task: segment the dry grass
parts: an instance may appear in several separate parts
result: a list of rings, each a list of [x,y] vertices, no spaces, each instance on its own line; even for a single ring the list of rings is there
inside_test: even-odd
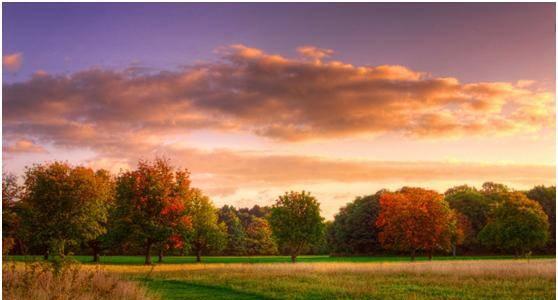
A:
[[[106,272],[98,268],[84,268],[78,264],[71,264],[55,267],[49,263],[36,262],[32,263],[3,263],[2,278],[3,283],[2,294],[3,299],[17,300],[21,299],[30,300],[92,300],[96,299],[133,300],[141,300],[154,299],[145,290],[136,283],[122,280],[117,276]]]
[[[273,275],[279,275],[297,273],[346,273],[403,274],[433,274],[467,276],[493,276],[505,278],[514,277],[537,277],[554,278],[556,270],[555,259],[538,259],[529,261],[525,260],[515,260],[511,261],[495,260],[471,261],[440,261],[411,263],[407,262],[367,263],[298,263],[242,264],[188,264],[145,266],[129,266],[107,265],[103,267],[107,271],[133,275],[133,274],[146,275],[150,273],[154,275],[179,275],[193,271],[221,271],[225,273],[255,273]]]

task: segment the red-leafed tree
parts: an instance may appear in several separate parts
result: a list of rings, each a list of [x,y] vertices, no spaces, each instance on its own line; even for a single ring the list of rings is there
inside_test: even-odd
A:
[[[185,223],[185,210],[186,202],[189,201],[190,185],[189,172],[185,170],[176,170],[171,167],[168,160],[157,158],[153,162],[143,161],[139,162],[136,170],[126,172],[120,175],[117,181],[116,199],[118,224],[120,229],[127,232],[128,237],[141,244],[145,250],[145,264],[151,264],[151,248],[158,245],[160,252],[160,260],[162,260],[162,251],[167,244]]]
[[[453,217],[450,209],[444,200],[443,196],[434,191],[417,188],[403,188],[395,193],[383,193],[380,198],[381,211],[375,224],[380,228],[379,238],[381,243],[384,248],[400,251],[409,251],[411,255],[411,260],[415,260],[416,252],[420,250],[427,251],[430,260],[434,250],[439,249],[446,250],[450,248],[452,235],[451,226]]]

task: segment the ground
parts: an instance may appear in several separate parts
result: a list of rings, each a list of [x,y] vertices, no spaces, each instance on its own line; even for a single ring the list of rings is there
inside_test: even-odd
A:
[[[509,257],[437,257],[435,261],[429,262],[423,260],[413,263],[406,257],[351,257],[303,256],[297,264],[288,263],[289,257],[205,257],[202,264],[193,263],[194,257],[165,257],[166,264],[142,267],[143,257],[102,257],[102,268],[130,280],[139,282],[164,299],[482,299],[555,299],[555,258],[541,257],[528,260]],[[77,256],[78,260],[84,262],[91,261],[90,257]],[[85,268],[96,267],[86,263]],[[15,257],[17,261],[24,257]]]

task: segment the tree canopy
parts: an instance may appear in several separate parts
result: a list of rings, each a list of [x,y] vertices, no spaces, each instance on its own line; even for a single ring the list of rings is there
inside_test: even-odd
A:
[[[292,262],[295,262],[297,257],[304,248],[314,243],[319,241],[324,233],[324,227],[323,219],[320,214],[320,210],[318,201],[308,193],[304,191],[300,192],[291,191],[279,197],[276,201],[271,210],[270,222],[273,230],[273,233],[280,247],[290,254]]]

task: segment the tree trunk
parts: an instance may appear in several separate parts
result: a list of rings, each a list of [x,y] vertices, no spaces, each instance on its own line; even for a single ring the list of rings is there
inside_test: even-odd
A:
[[[151,265],[152,263],[150,249],[151,251],[151,242],[147,242],[145,249],[145,265]]]
[[[429,261],[431,261],[433,256],[433,251],[431,248],[428,253],[428,257]]]
[[[185,247],[182,247],[180,254],[180,256],[184,256],[185,254]]]
[[[456,248],[457,248],[455,244],[453,245],[452,246],[452,251],[453,257],[456,257]]]
[[[413,261],[415,261],[416,253],[416,249],[412,249],[411,252],[411,261],[415,262]]]
[[[291,261],[292,263],[296,263],[296,257],[298,257],[294,254],[292,254],[291,257]]]
[[[98,249],[96,248],[94,248],[93,251],[93,262],[98,263],[100,260],[100,254]]]
[[[49,256],[49,250],[47,249],[44,254],[43,257],[44,260],[48,260]]]
[[[196,251],[196,262],[201,262],[201,251],[202,250],[198,249]]]
[[[161,249],[163,248],[159,249],[158,256],[158,263],[162,263],[163,261],[163,249]]]

